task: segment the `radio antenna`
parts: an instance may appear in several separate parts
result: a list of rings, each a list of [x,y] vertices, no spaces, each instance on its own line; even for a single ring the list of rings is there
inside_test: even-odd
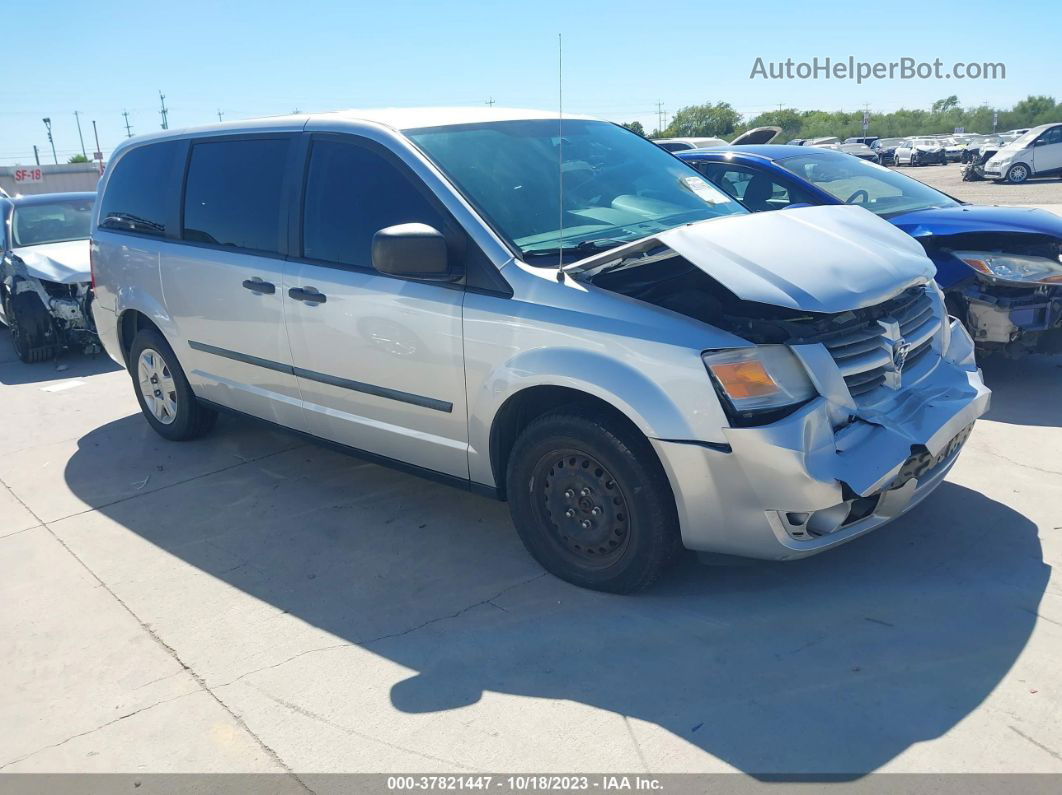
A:
[[[562,34],[558,32],[558,182],[559,216],[558,239],[558,278],[563,280],[563,244],[564,209],[563,202],[564,198],[563,183],[563,47]]]

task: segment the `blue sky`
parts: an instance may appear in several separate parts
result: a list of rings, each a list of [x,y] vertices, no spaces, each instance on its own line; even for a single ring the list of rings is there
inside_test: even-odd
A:
[[[620,121],[639,120],[649,129],[656,125],[656,102],[671,112],[686,104],[724,100],[748,115],[783,105],[832,109],[923,107],[954,92],[964,104],[1009,105],[1028,94],[1062,94],[1062,6],[1055,0],[1022,2],[792,2],[636,2],[581,0],[498,3],[307,0],[297,3],[179,0],[167,3],[48,0],[5,2],[5,78],[0,85],[0,163],[32,162],[32,145],[41,147],[42,162],[52,162],[41,118],[50,116],[61,161],[80,149],[73,111],[80,110],[87,149],[92,153],[91,120],[96,119],[105,154],[124,137],[122,109],[128,109],[134,134],[159,129],[159,88],[166,93],[171,128],[216,121],[219,108],[228,120],[300,110],[443,104],[479,104],[492,97],[502,105],[554,108],[557,102],[557,33],[564,33],[564,108]],[[930,80],[853,82],[832,80],[765,81],[748,79],[756,56],[769,61],[850,56],[866,61],[923,60],[1004,62],[1006,80]]]

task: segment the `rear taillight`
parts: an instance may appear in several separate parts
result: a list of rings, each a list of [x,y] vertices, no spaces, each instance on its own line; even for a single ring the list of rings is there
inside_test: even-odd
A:
[[[95,262],[96,256],[96,248],[94,244],[90,243],[90,272],[91,276],[90,281],[90,287],[94,292],[96,285],[96,266]]]

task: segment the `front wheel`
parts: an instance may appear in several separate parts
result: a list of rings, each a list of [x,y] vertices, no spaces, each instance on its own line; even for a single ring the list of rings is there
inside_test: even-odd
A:
[[[203,435],[211,429],[216,419],[216,412],[200,403],[194,395],[174,352],[161,334],[153,329],[142,329],[135,337],[129,356],[130,371],[139,404],[147,421],[158,434],[172,441],[189,440]]]
[[[50,360],[59,353],[58,339],[52,318],[36,293],[28,291],[16,294],[9,298],[5,314],[9,325],[16,354],[24,363],[36,363]]]
[[[507,487],[511,515],[518,534],[530,554],[550,573],[578,586],[617,593],[629,593],[649,586],[672,563],[681,547],[676,509],[669,482],[650,444],[642,435],[610,417],[572,412],[546,415],[532,422],[518,437],[508,462]]]
[[[1020,184],[1025,182],[1030,176],[1030,168],[1025,164],[1019,163],[1012,166],[1008,171],[1006,177],[1006,181],[1012,184]]]

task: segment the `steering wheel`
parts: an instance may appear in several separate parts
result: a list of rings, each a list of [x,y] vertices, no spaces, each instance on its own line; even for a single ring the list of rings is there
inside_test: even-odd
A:
[[[851,204],[855,203],[856,198],[862,196],[858,203],[861,204],[869,203],[869,193],[864,189],[859,189],[849,196],[845,203],[847,204]]]

